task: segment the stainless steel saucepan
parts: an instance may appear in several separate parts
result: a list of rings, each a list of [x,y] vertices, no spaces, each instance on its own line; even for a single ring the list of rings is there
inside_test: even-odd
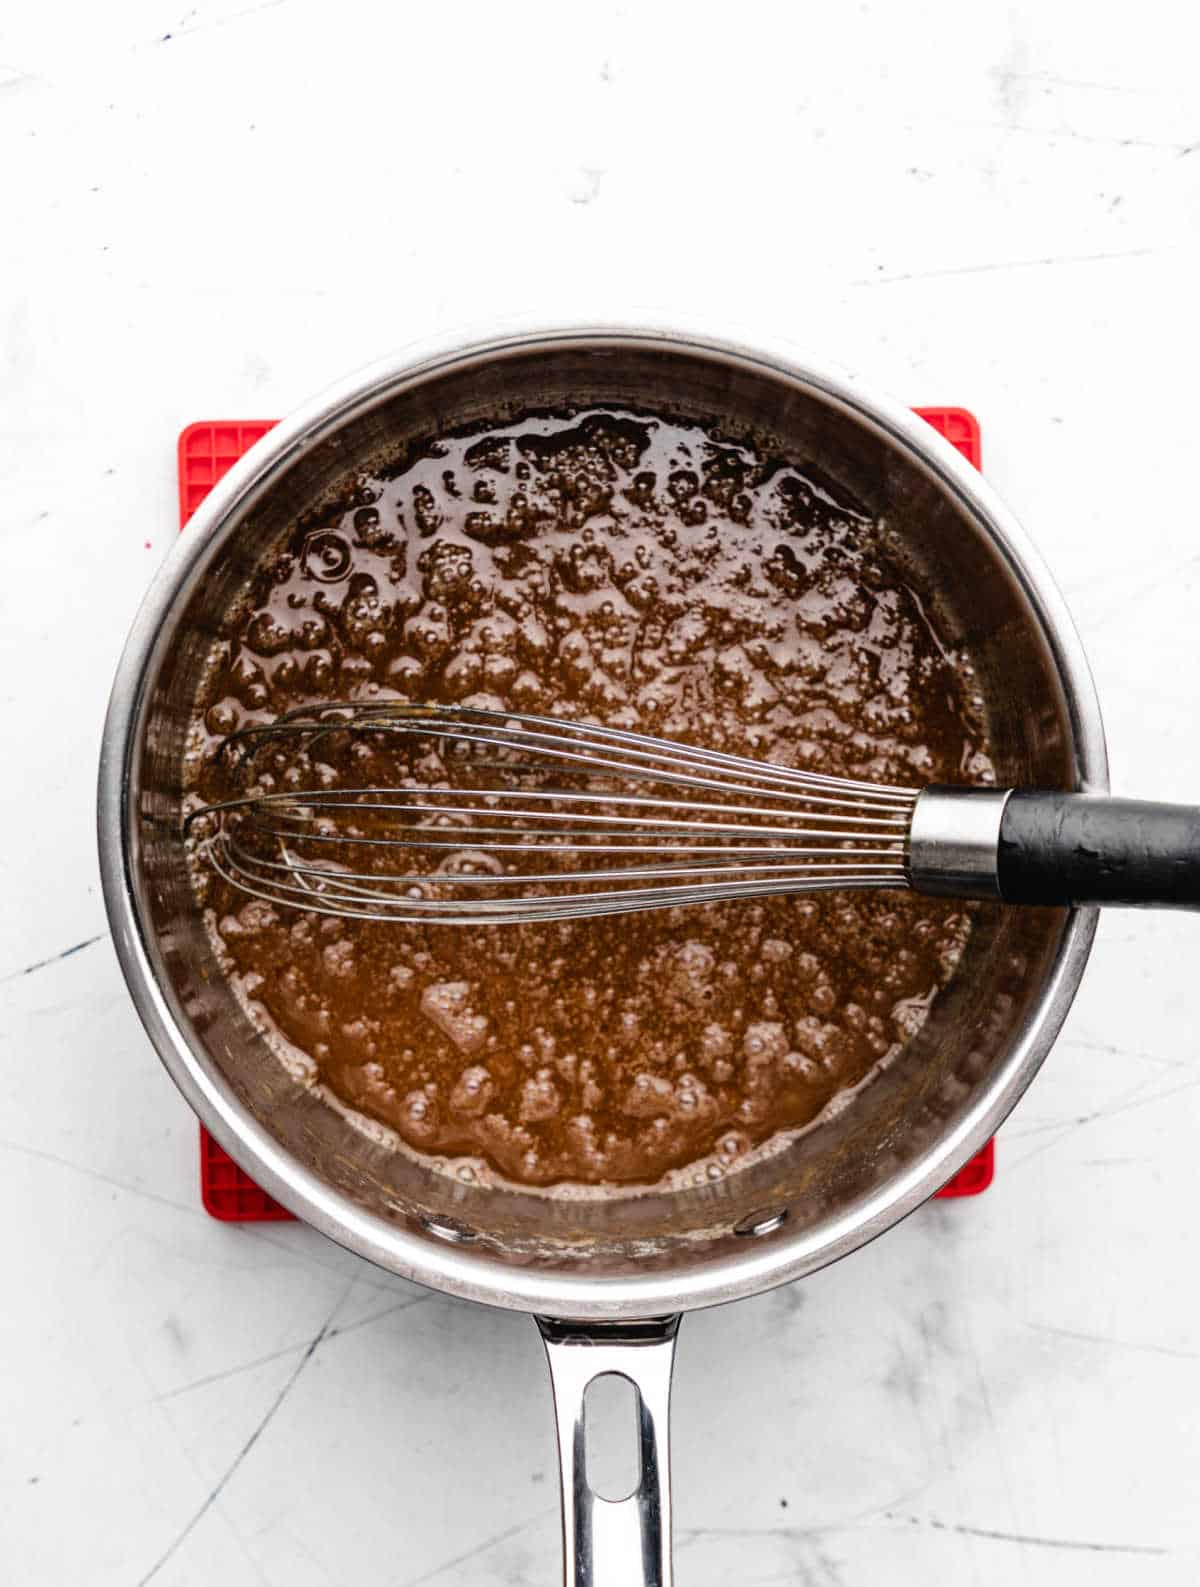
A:
[[[104,737],[98,794],[103,887],[121,964],[143,1022],[172,1077],[221,1146],[281,1203],[334,1240],[394,1273],[445,1292],[535,1314],[550,1358],[561,1456],[567,1585],[613,1587],[670,1583],[668,1397],[678,1315],[797,1279],[857,1249],[922,1203],[984,1143],[1024,1092],[1055,1038],[1081,977],[1095,928],[1093,913],[983,907],[957,975],[900,1061],[839,1114],[780,1154],[702,1187],[575,1202],[456,1182],[373,1142],[280,1067],[226,985],[193,900],[180,835],[182,757],[189,710],[220,619],[266,545],[355,471],[376,468],[412,439],[480,418],[501,419],[532,409],[605,403],[656,408],[758,434],[764,444],[818,465],[893,526],[904,553],[939,592],[939,625],[975,657],[1000,784],[1106,790],[1106,751],[1093,683],[1065,606],[1024,534],[976,473],[920,419],[839,373],[673,332],[609,327],[536,332],[382,364],[344,383],[278,426],[211,494],[169,556],[138,615],[117,672]],[[584,1464],[583,1401],[589,1383],[612,1372],[636,1387],[642,1464],[638,1489],[620,1504],[596,1499]]]

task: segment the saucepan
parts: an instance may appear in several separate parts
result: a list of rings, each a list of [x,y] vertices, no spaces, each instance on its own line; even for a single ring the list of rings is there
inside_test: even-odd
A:
[[[104,736],[99,787],[99,834],[105,898],[123,970],[145,1027],[175,1082],[221,1146],[283,1205],[335,1241],[391,1272],[444,1292],[535,1315],[550,1359],[561,1461],[566,1583],[628,1586],[671,1582],[667,1405],[679,1315],[798,1279],[866,1244],[926,1200],[988,1139],[1028,1086],[1057,1034],[1082,975],[1095,928],[1094,912],[981,906],[957,974],[900,1060],[833,1117],[798,1136],[786,1150],[705,1185],[574,1200],[462,1183],[375,1142],[282,1068],[227,986],[194,901],[179,828],[188,713],[222,617],[260,555],[298,516],[418,438],[479,419],[505,420],[531,410],[606,404],[663,411],[756,434],[767,448],[819,466],[888,523],[937,600],[940,631],[974,658],[1000,784],[1106,790],[1106,754],[1094,686],[1066,608],[1028,539],[977,473],[919,418],[843,373],[678,332],[613,327],[554,329],[443,349],[371,367],[285,420],[213,491],[166,561],[136,620],[117,672]],[[636,1490],[622,1503],[598,1499],[585,1469],[584,1400],[589,1383],[612,1372],[635,1387],[641,1467]]]

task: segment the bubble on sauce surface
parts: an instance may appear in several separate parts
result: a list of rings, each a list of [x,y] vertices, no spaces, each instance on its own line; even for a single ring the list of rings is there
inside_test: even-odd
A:
[[[471,986],[467,981],[427,984],[421,996],[420,1006],[423,1014],[443,1031],[463,1053],[476,1053],[483,1045],[487,1037],[488,1023],[486,1016],[474,1012],[470,1006]]]

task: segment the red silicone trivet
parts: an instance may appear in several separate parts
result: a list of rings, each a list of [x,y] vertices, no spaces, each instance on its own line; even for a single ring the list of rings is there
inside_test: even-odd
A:
[[[192,423],[181,432],[178,444],[178,469],[181,528],[212,487],[247,450],[273,427],[276,421],[214,420]],[[200,1166],[202,1203],[211,1217],[225,1222],[290,1220],[292,1216],[247,1176],[201,1126],[200,1131]],[[928,407],[914,409],[957,448],[976,468],[982,467],[981,438],[978,420],[967,410],[955,407]],[[939,1197],[948,1198],[978,1195],[991,1184],[994,1174],[994,1142],[990,1142],[937,1193]]]

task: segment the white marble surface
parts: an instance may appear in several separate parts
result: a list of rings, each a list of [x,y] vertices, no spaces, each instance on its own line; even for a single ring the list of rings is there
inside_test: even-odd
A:
[[[222,1228],[198,1208],[194,1122],[142,1037],[106,936],[93,843],[93,776],[109,676],[140,593],[174,535],[173,437],[194,416],[278,414],[366,358],[418,336],[522,313],[684,316],[842,361],[914,402],[964,402],[983,418],[987,471],[1030,528],[1065,588],[1095,667],[1122,791],[1199,795],[1194,385],[1200,162],[1196,13],[1176,4],[741,6],[316,4],[314,0],[115,0],[85,9],[12,0],[0,17],[0,466],[3,906],[0,910],[0,1194],[6,1211],[0,1332],[0,1576],[21,1587],[475,1587],[556,1580],[558,1543],[549,1392],[533,1326],[394,1282],[299,1227]],[[1065,1037],[1001,1137],[997,1184],[980,1201],[930,1206],[872,1248],[802,1285],[687,1320],[681,1337],[675,1414],[678,1576],[684,1587],[795,1581],[819,1587],[1014,1582],[1030,1587],[1192,1583],[1200,1570],[1200,1390],[1196,918],[1109,916]]]

